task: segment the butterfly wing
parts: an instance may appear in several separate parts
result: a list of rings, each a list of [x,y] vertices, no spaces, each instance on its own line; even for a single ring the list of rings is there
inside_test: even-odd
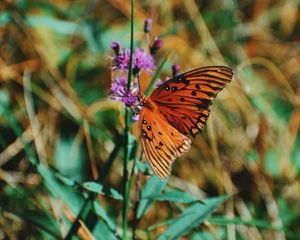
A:
[[[223,89],[227,83],[231,81],[233,74],[232,69],[222,66],[211,66],[209,67],[198,68],[177,76],[163,83],[161,86],[154,90],[150,97],[157,105],[161,113],[173,127],[185,135],[190,134],[194,136],[203,128],[209,116],[210,112],[209,108],[212,103],[212,100],[216,97],[217,93]]]
[[[191,140],[187,137],[178,131],[172,126],[168,123],[166,119],[161,115],[159,111],[147,107],[143,107],[140,113],[139,125],[140,125],[142,145],[144,150],[145,155],[153,172],[159,177],[163,179],[167,178],[171,172],[172,164],[174,160],[188,150],[189,150],[191,144]]]

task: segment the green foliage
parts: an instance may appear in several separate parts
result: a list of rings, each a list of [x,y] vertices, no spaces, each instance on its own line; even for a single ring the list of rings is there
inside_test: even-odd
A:
[[[11,214],[34,226],[39,230],[47,234],[50,239],[55,239],[60,238],[60,233],[58,224],[52,214],[46,209],[38,209],[34,208],[34,204],[33,202],[23,201],[26,199],[32,199],[32,194],[35,193],[30,193],[19,187],[6,186],[3,190],[4,190],[4,194],[2,195],[2,199],[0,205],[0,210]],[[22,205],[22,208],[18,207]]]
[[[300,146],[300,130],[298,130],[298,133],[296,137],[294,148],[292,154],[292,162],[293,166],[297,171],[298,176],[300,176],[300,148],[297,146]]]
[[[166,201],[182,203],[190,203],[198,201],[200,201],[197,197],[187,192],[180,191],[176,190],[172,190],[168,191],[163,192],[165,193],[154,195],[155,196],[151,196],[149,197],[158,201]],[[142,198],[147,198],[147,196],[146,196]]]
[[[151,177],[150,177],[145,185],[143,190],[141,193],[141,199],[140,203],[138,207],[137,214],[137,218],[140,219],[149,209],[153,203],[154,201],[152,198],[158,193],[163,190],[166,184],[166,182],[162,180],[155,176]]]
[[[198,226],[204,221],[205,221],[210,214],[222,203],[229,197],[225,196],[220,196],[222,197],[212,198],[210,199],[205,201],[204,204],[198,203],[196,203],[185,209],[181,215],[172,222],[164,234],[163,234],[158,238],[159,240],[170,239],[175,239],[186,234],[194,228]]]
[[[54,164],[57,170],[64,175],[76,181],[80,182],[84,181],[86,177],[84,176],[86,165],[87,159],[85,158],[84,151],[82,144],[76,140],[75,136],[66,139],[59,137],[55,146],[54,157]]]
[[[84,188],[90,191],[100,194],[108,195],[117,200],[123,200],[123,196],[116,190],[112,188],[105,189],[102,184],[101,184],[94,182],[86,182],[82,184]]]
[[[262,240],[266,235],[279,239],[295,240],[299,237],[300,195],[299,187],[300,165],[299,92],[299,62],[295,40],[299,38],[298,13],[299,3],[281,0],[266,5],[258,1],[207,1],[165,2],[135,1],[135,14],[130,16],[130,3],[125,1],[35,1],[29,0],[5,1],[0,3],[0,187],[0,238],[7,239],[175,239],[185,238],[195,240],[227,239],[233,233],[236,239],[247,239],[252,229]],[[155,56],[157,68],[152,77],[141,73],[141,79],[146,95],[150,94],[157,80],[171,75],[171,64],[176,63],[181,65],[182,71],[206,65],[227,65],[235,69],[235,77],[226,89],[219,94],[212,106],[207,128],[194,139],[191,151],[175,162],[175,174],[167,180],[162,180],[153,175],[142,153],[136,124],[131,121],[132,113],[109,98],[111,79],[111,42],[118,40],[123,49],[141,47],[147,50],[157,35],[164,41],[164,46]],[[143,32],[143,21],[148,16],[153,16],[153,26],[148,38]]]

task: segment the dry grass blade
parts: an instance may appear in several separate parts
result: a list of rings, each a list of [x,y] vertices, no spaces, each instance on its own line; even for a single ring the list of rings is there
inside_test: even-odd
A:
[[[31,93],[31,82],[30,84],[31,78],[31,74],[25,70],[23,80],[24,78],[24,92],[26,107],[29,118],[30,124],[33,132],[34,142],[36,147],[40,162],[45,166],[47,166],[48,162],[46,156],[45,145],[40,133],[41,129],[41,126],[37,116],[34,109],[32,96]]]
[[[23,144],[19,138],[17,138],[17,139],[3,150],[0,154],[0,167],[6,163],[12,158],[18,154],[19,152],[23,150]],[[23,132],[22,136],[22,140],[26,143],[30,143],[34,138],[32,131],[33,130],[29,127]]]

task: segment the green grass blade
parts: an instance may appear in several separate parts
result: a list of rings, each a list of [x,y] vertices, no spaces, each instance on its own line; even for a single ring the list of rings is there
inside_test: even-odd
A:
[[[93,232],[92,232],[95,237],[94,239],[99,240],[118,240],[119,238],[108,228],[107,224],[103,223],[105,222],[101,220],[98,220],[96,224],[94,229]]]
[[[68,186],[64,184],[62,184],[62,182],[58,180],[52,170],[45,167],[41,165],[39,165],[37,169],[38,169],[39,174],[40,173],[44,180],[44,183],[48,189],[49,189],[53,196],[62,199],[70,209],[71,210],[73,214],[77,215],[79,212],[83,203],[83,197],[78,194],[73,188]]]
[[[243,225],[255,226],[261,228],[265,228],[267,229],[278,230],[278,231],[283,230],[275,227],[269,222],[262,220],[253,219],[249,220],[244,220],[240,218],[230,218],[219,216],[209,217],[208,222],[209,222],[213,224],[224,225],[230,224]]]
[[[165,57],[164,59],[158,68],[151,80],[148,86],[146,92],[145,90],[145,95],[148,96],[151,92],[154,86],[157,79],[160,75],[162,70],[166,63],[169,55],[169,52]]]
[[[116,190],[112,188],[107,188],[102,185],[102,184],[94,182],[90,181],[92,182],[86,182],[82,184],[83,187],[88,190],[92,192],[100,194],[109,196],[117,200],[123,200],[123,196]]]
[[[176,221],[169,226],[165,233],[160,236],[158,240],[172,239],[176,239],[186,234],[192,229],[196,227],[208,218],[209,215],[221,204],[229,197],[226,196],[223,196],[219,197],[213,198],[203,201],[206,203],[204,204],[196,203],[191,206],[184,211],[176,220]]]
[[[148,197],[158,201],[165,201],[183,203],[190,203],[198,201],[202,202],[198,199],[198,198],[190,193],[177,190],[170,190],[172,191],[167,191],[163,193],[152,196],[151,196]],[[149,198],[146,196],[144,196],[143,199]]]
[[[44,231],[56,239],[61,239],[61,237],[58,224],[57,224],[55,219],[51,216],[46,214],[45,212],[41,212],[29,210],[22,209],[22,212],[21,210],[17,210],[9,209],[4,206],[3,207],[0,203],[0,209],[4,211],[8,212],[22,219],[23,221],[31,223],[33,226],[43,231]]]
[[[115,224],[108,215],[104,208],[98,203],[99,202],[94,201],[94,209],[96,214],[102,218],[105,223],[106,223],[110,230],[114,232],[116,230],[116,226]]]
[[[138,207],[137,214],[137,218],[140,219],[148,210],[152,205],[154,201],[155,200],[150,197],[155,196],[155,195],[163,190],[166,184],[166,181],[162,180],[159,178],[155,176],[151,176],[153,177],[150,177],[145,185],[143,190],[141,194],[141,198],[140,203]]]

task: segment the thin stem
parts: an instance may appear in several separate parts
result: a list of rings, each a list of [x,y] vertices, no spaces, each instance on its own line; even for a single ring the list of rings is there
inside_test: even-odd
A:
[[[149,50],[151,46],[150,43],[151,45],[150,39],[150,35],[147,31],[146,36],[146,40],[149,47]]]
[[[123,232],[122,239],[125,240],[127,239],[128,219],[128,214],[129,200],[130,194],[127,193],[130,191],[129,186],[128,175],[128,171],[129,151],[129,139],[130,119],[130,113],[128,109],[126,107],[125,114],[125,123],[126,121],[125,130],[125,147],[124,152],[123,181],[123,194],[122,215],[122,224]]]
[[[130,90],[130,88],[132,77],[133,68],[132,67],[133,57],[132,59],[133,53],[133,48],[134,32],[134,0],[131,0],[131,27],[130,44],[130,60],[129,65],[128,78],[128,82],[127,89]]]
[[[139,74],[137,74],[137,79],[139,92],[141,92],[141,86]]]
[[[170,52],[165,56],[165,58],[164,59],[158,68],[151,80],[145,92],[145,95],[148,96],[151,92],[154,86],[156,81],[162,70],[165,64],[166,63]]]
[[[129,202],[130,200],[130,183],[128,179],[128,164],[130,155],[129,148],[130,150],[129,134],[131,122],[129,109],[127,107],[125,110],[125,130],[124,128],[125,134],[124,133],[125,139],[124,147],[123,176],[123,193],[122,216],[122,224],[123,232],[122,239],[125,240],[127,239],[128,221]],[[132,70],[133,55],[133,51],[134,29],[134,0],[131,0],[131,20],[130,18],[131,26],[130,51],[129,71],[128,72],[128,83],[127,88],[129,92],[132,79],[132,75],[133,69]]]

